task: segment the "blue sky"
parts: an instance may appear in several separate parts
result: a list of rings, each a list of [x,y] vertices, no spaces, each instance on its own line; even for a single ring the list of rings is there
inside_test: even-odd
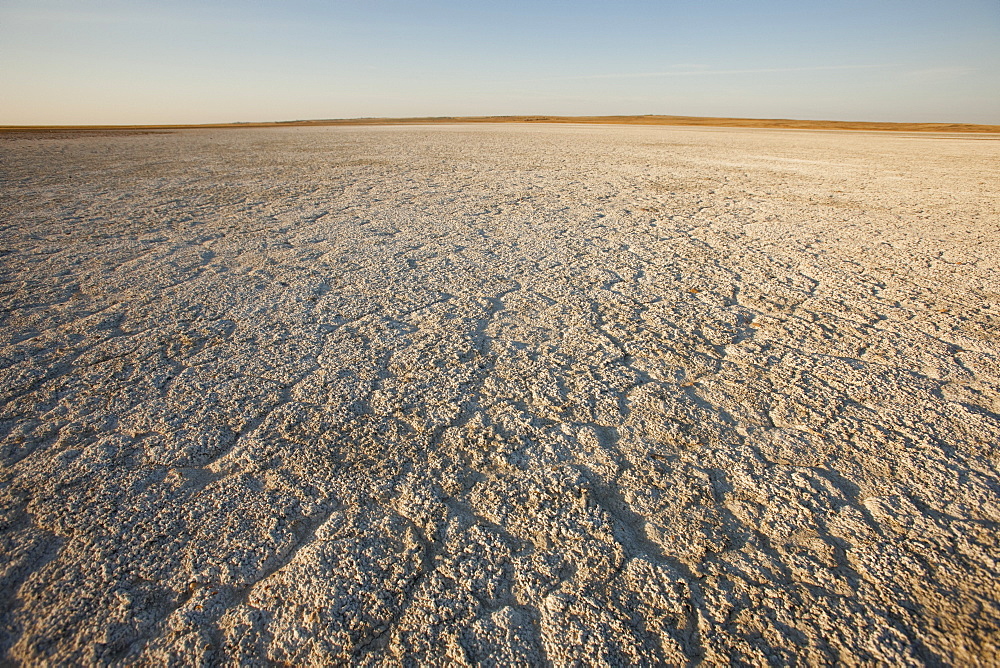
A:
[[[0,124],[183,123],[384,116],[531,114],[659,114],[861,120],[1000,123],[1000,0],[887,0],[650,2],[643,0],[612,2],[539,0],[532,2],[425,0],[279,1],[0,0]]]

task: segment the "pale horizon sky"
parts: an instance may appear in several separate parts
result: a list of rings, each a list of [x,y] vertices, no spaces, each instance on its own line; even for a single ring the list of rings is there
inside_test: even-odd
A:
[[[286,1],[217,0],[160,2],[149,0],[0,0],[0,125],[196,123],[370,117],[490,115],[614,115],[649,114],[874,121],[1000,123],[1000,0],[749,2],[710,0],[700,2],[596,1],[477,2],[450,0]]]

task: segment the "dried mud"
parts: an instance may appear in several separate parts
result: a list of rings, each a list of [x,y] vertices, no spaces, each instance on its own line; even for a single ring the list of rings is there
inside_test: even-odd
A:
[[[1000,273],[1000,143],[927,136],[694,129],[511,125],[203,131],[117,136],[4,137],[0,144],[0,552],[0,654],[17,664],[203,663],[382,664],[996,664],[1000,622]]]

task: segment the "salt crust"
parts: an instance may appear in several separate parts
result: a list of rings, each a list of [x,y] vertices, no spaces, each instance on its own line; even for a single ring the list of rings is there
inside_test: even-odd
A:
[[[114,136],[0,137],[0,403],[0,653],[21,664],[143,663],[440,664],[995,664],[1000,623],[998,272],[1000,142],[931,135],[517,125],[200,131]]]

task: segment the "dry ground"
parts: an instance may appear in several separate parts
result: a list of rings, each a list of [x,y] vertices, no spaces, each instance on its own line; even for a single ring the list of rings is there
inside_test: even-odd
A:
[[[1000,199],[1000,143],[942,136],[550,125],[206,130],[126,135],[5,135],[0,140],[0,648],[11,663],[351,663],[650,664],[996,664],[1000,622]]]

